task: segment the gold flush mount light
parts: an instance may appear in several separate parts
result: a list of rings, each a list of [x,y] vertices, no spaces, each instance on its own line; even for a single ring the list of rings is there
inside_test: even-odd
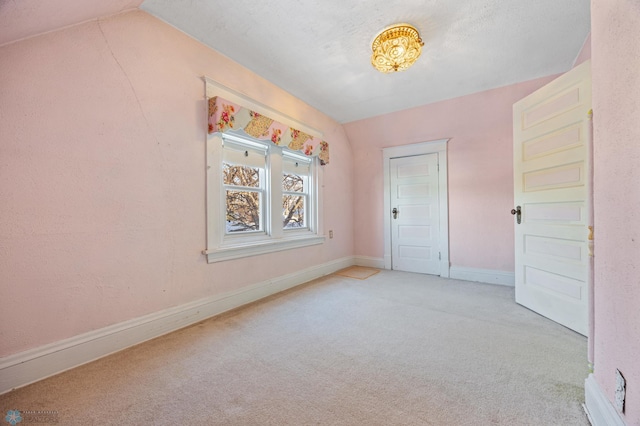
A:
[[[371,62],[374,67],[381,72],[388,73],[406,70],[417,60],[421,53],[421,47],[424,45],[416,28],[408,24],[403,23],[391,26],[381,31],[373,40]]]

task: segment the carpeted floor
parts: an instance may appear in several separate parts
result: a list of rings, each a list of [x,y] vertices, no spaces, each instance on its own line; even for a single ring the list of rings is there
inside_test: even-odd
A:
[[[424,275],[383,270],[363,281],[332,275],[265,300],[156,339],[32,385],[0,396],[0,408],[3,419],[8,409],[56,411],[59,424],[72,425],[516,425],[589,425],[581,407],[587,367],[585,338],[513,303],[513,288],[442,279]]]

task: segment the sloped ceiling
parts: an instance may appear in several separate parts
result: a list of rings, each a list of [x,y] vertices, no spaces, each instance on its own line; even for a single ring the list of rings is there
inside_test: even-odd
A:
[[[313,1],[289,0],[112,0],[0,0],[0,44],[87,20],[138,7],[174,26],[253,71],[342,123],[369,117],[566,71],[570,69],[590,31],[589,0],[410,0],[398,1],[378,0],[358,1],[333,0]],[[390,74],[380,74],[370,64],[370,46],[373,38],[382,28],[398,22],[407,22],[417,27],[425,43],[422,55],[416,64],[407,71]]]

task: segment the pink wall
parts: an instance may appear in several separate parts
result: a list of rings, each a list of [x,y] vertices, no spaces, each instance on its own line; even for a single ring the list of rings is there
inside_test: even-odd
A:
[[[596,379],[609,399],[614,400],[616,367],[622,372],[627,382],[627,409],[625,420],[629,425],[640,425],[640,148],[640,2],[629,0],[592,0],[592,65],[594,128],[594,140],[595,296],[595,350],[594,369]]]
[[[79,23],[114,14],[139,7],[143,0],[84,0],[80,1],[72,0],[49,0],[44,2],[40,0],[30,0],[10,1],[0,0],[0,45]]]
[[[591,58],[591,33],[589,33],[583,45],[581,50],[575,60],[573,65],[574,67],[579,65]]]
[[[239,288],[353,254],[352,153],[341,125],[242,67],[144,12],[135,11],[102,20],[93,21],[0,47],[0,213],[0,293],[3,306],[0,310],[0,356],[5,356],[170,307]],[[205,161],[206,113],[203,74],[322,131],[331,148],[331,164],[324,167],[324,228],[334,230],[335,237],[322,245],[208,265],[200,251],[205,248]]]
[[[355,227],[356,255],[383,258],[383,175],[382,148],[447,138],[451,138],[448,148],[450,259],[453,266],[508,271],[514,271],[514,241],[513,218],[509,213],[513,206],[512,104],[553,79],[546,77],[385,115],[346,124],[345,128],[357,157],[355,165],[355,191],[356,219]]]

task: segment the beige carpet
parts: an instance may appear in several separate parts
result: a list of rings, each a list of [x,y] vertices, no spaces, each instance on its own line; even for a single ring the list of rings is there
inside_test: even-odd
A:
[[[589,425],[582,411],[583,381],[587,374],[586,339],[513,303],[513,288],[472,283],[384,270],[364,281],[331,275],[310,284],[154,340],[0,397],[2,419],[9,409],[58,411],[59,424],[77,425]]]
[[[367,267],[359,266],[353,266],[340,270],[334,274],[345,277],[363,280],[368,278],[376,274],[380,271],[379,269]]]

